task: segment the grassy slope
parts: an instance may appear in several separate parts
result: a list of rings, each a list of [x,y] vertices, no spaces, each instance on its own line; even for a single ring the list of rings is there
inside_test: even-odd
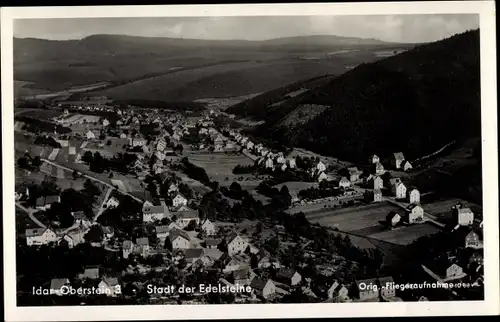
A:
[[[325,155],[331,155],[348,160],[365,160],[367,155],[374,153],[385,155],[395,151],[403,151],[410,160],[434,151],[445,144],[458,138],[478,135],[480,128],[479,42],[479,31],[472,31],[434,43],[420,46],[408,52],[370,64],[364,64],[281,106],[282,110],[292,111],[300,104],[316,104],[332,106],[309,122],[301,126],[282,128],[275,126],[280,123],[280,118],[272,118],[255,132],[278,144],[288,144],[303,147]]]

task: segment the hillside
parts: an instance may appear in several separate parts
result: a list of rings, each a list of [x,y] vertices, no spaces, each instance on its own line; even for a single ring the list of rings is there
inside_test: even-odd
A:
[[[266,116],[266,123],[252,133],[267,140],[271,144],[303,147],[318,153],[353,161],[365,160],[368,154],[387,155],[395,151],[402,151],[409,160],[431,153],[451,141],[480,134],[479,29],[456,35],[444,40],[420,46],[400,54],[369,64],[362,64],[348,72],[294,98],[283,103],[279,108],[287,114],[259,112],[266,109],[273,110],[269,105],[263,105],[251,114],[255,116]],[[329,106],[310,121],[296,124],[284,119],[292,112],[298,114],[302,106],[309,110],[311,105]],[[244,115],[249,113],[235,110],[231,112]],[[279,101],[280,97],[270,97],[269,101]]]
[[[386,43],[371,39],[349,38],[333,36],[313,36],[284,38],[261,41],[183,39],[169,38],[154,38],[114,35],[94,35],[78,40],[59,41],[27,38],[14,38],[14,77],[16,81],[30,82],[23,84],[23,93],[29,93],[29,89],[57,91],[80,85],[86,85],[99,82],[108,82],[112,85],[120,85],[151,77],[156,77],[164,74],[177,73],[198,68],[202,69],[208,66],[224,66],[232,62],[255,62],[273,66],[277,63],[286,62],[301,56],[325,56],[329,52],[353,48],[361,49],[358,62],[365,61],[365,55],[372,56],[374,51],[393,48],[400,49],[406,45]],[[319,75],[310,73],[305,75],[304,79]],[[146,100],[150,97],[132,97]],[[151,99],[165,99],[162,97],[155,97]],[[277,66],[278,71],[284,67]],[[333,63],[330,59],[325,63]]]

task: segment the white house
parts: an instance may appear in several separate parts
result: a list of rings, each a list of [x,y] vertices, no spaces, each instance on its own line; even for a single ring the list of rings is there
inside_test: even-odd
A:
[[[273,168],[273,160],[270,158],[268,158],[265,162],[265,167],[268,168]]]
[[[114,197],[112,197],[108,199],[106,203],[106,208],[114,208],[118,206],[119,205],[119,201]]]
[[[116,277],[103,277],[101,281],[98,285],[98,287],[103,293],[104,294],[111,297],[116,297],[116,296],[121,294],[121,287]]]
[[[407,171],[413,168],[409,161],[405,160],[404,162],[403,160],[402,167],[405,172],[406,171]]]
[[[385,173],[385,169],[383,165],[379,162],[378,161],[375,165],[375,174],[377,175],[381,175]]]
[[[374,176],[373,179],[373,189],[382,189],[383,187],[383,180],[382,178],[378,176]]]
[[[326,171],[326,167],[324,163],[320,161],[319,161],[317,165],[316,164],[316,168],[317,172],[322,172]]]
[[[290,169],[295,169],[296,167],[296,160],[295,158],[292,158],[288,159],[288,165]]]
[[[344,177],[340,179],[339,183],[339,187],[347,188],[350,187],[351,184],[349,180],[345,177]]]
[[[172,183],[169,187],[168,190],[168,194],[173,193],[178,191],[178,188],[176,184]]]
[[[323,172],[321,172],[318,177],[318,182],[320,182],[328,179],[328,175],[327,175]]]
[[[172,201],[173,207],[177,208],[178,207],[183,205],[186,206],[188,201],[185,197],[180,194],[177,194],[175,198]]]
[[[105,128],[106,127],[111,123],[106,119],[107,118],[103,119],[102,124]]]
[[[335,281],[332,285],[327,291],[327,295],[329,299],[337,299],[341,301],[349,299],[348,294],[348,289],[343,285]]]
[[[170,217],[170,214],[167,207],[164,205],[161,205],[157,206],[151,206],[143,208],[143,222],[153,222],[157,220],[162,220],[162,219]]]
[[[459,225],[463,226],[467,226],[471,225],[474,221],[474,214],[471,210],[470,208],[464,207],[460,204],[456,204],[452,209],[452,212],[454,217]]]
[[[285,160],[284,156],[280,155],[276,160],[277,163],[282,164],[286,164],[286,158]]]
[[[133,251],[135,245],[134,244],[131,240],[125,240],[122,245],[122,252],[123,258],[127,259],[128,257]]]
[[[375,164],[380,162],[380,158],[376,155],[372,155],[369,160],[369,161],[371,164]]]
[[[420,205],[416,204],[410,204],[407,208],[406,210],[407,222],[411,224],[419,222],[421,222],[423,219],[424,212],[422,207]]]
[[[302,281],[302,277],[296,270],[287,268],[282,268],[280,269],[279,269],[276,275],[276,280],[282,282],[287,285],[290,286],[294,286],[298,284]]]
[[[408,199],[410,203],[414,203],[416,204],[420,203],[420,192],[415,187],[408,192]]]
[[[201,228],[205,234],[209,236],[214,235],[216,231],[216,227],[215,224],[208,219],[206,219],[201,226]]]
[[[247,241],[246,241],[238,235],[234,234],[228,239],[227,246],[229,256],[232,256],[239,253],[243,253],[248,247],[249,245]]]
[[[89,140],[95,139],[96,137],[96,136],[94,132],[89,130],[86,134],[86,138]]]
[[[397,225],[401,220],[401,216],[397,213],[393,211],[392,211],[387,215],[386,219],[386,222],[388,226],[393,227]]]
[[[406,196],[407,189],[405,185],[403,184],[399,178],[394,178],[390,180],[391,186],[391,191],[394,196],[399,199],[401,198],[405,198]]]
[[[256,277],[251,281],[250,286],[255,295],[257,295],[261,296],[265,298],[269,298],[270,297],[276,293],[276,287],[273,282],[269,279],[267,280],[263,280],[257,277]]]
[[[44,245],[58,240],[58,238],[55,232],[48,228],[35,228],[31,229],[26,229],[26,232],[25,232],[27,244],[28,246],[37,245]]]
[[[172,245],[172,249],[186,249],[191,247],[191,244],[189,235],[185,231],[176,229],[172,229],[170,232],[168,237],[169,237],[171,245]]]
[[[189,210],[191,211],[184,211],[176,212],[175,214],[177,218],[177,222],[176,220],[177,225],[183,229],[187,227],[192,221],[197,226],[199,225],[200,221],[199,215],[197,211]]]
[[[391,159],[392,165],[395,169],[400,169],[402,166],[403,161],[405,160],[404,156],[402,152],[396,152],[398,153],[393,153],[393,158]]]

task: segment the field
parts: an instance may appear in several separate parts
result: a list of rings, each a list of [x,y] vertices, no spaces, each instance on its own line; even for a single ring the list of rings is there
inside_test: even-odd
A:
[[[377,231],[381,225],[378,221],[384,221],[387,215],[391,211],[397,211],[400,209],[395,206],[385,203],[376,203],[374,204],[345,208],[334,210],[329,210],[319,211],[312,213],[307,213],[306,218],[313,223],[318,223],[324,226],[335,228],[345,232],[360,232],[356,234],[365,236],[371,234],[362,233],[361,230],[372,229],[373,231]]]
[[[285,58],[280,60],[268,61],[255,61],[233,62],[192,69],[180,70],[160,76],[146,79],[99,91],[92,92],[96,95],[101,95],[116,99],[147,99],[169,101],[189,101],[207,98],[226,98],[253,94],[284,86],[297,81],[327,74],[337,75],[345,71],[342,60],[331,58],[318,61],[313,61]]]
[[[398,245],[407,245],[420,237],[437,233],[440,230],[431,224],[423,224],[399,227],[393,230],[388,230],[382,225],[387,215],[391,210],[401,213],[400,208],[386,203],[379,203],[362,206],[343,208],[344,209],[319,211],[312,213],[307,213],[306,217],[310,222],[319,224],[326,227],[335,228],[352,236],[356,236],[369,238],[371,243],[378,241]]]
[[[229,186],[234,181],[238,181],[243,186],[250,188],[254,188],[259,184],[261,180],[255,180],[254,176],[248,174],[236,175],[231,172],[236,165],[252,165],[254,162],[244,155],[227,155],[224,153],[190,153],[192,154],[187,154],[189,161],[194,164],[205,169],[212,182],[214,180],[219,182],[221,186]],[[236,179],[240,177],[244,179],[240,181]]]
[[[462,200],[461,199],[456,198],[452,199],[449,199],[436,201],[429,203],[422,204],[422,206],[426,212],[439,218],[447,219],[451,219],[451,208],[460,202],[467,207],[471,209],[474,214],[482,214],[482,207],[478,205]]]

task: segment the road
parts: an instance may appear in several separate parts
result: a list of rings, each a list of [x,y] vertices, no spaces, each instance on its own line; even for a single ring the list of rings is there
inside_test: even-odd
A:
[[[69,168],[58,164],[49,160],[45,159],[40,160],[44,162],[51,165],[67,171],[72,172],[75,170],[81,173],[82,176],[89,179],[93,181],[95,181],[107,186],[110,188],[115,189],[121,193],[129,196],[135,200],[141,203],[144,203],[144,200],[137,197],[125,191],[116,188],[116,187],[109,183],[101,180],[92,176],[82,173],[78,170]]]
[[[41,228],[47,228],[44,224],[39,221],[34,215],[34,214],[37,210],[35,209],[23,207],[20,203],[16,202],[16,207],[26,212],[32,221],[36,224]]]

